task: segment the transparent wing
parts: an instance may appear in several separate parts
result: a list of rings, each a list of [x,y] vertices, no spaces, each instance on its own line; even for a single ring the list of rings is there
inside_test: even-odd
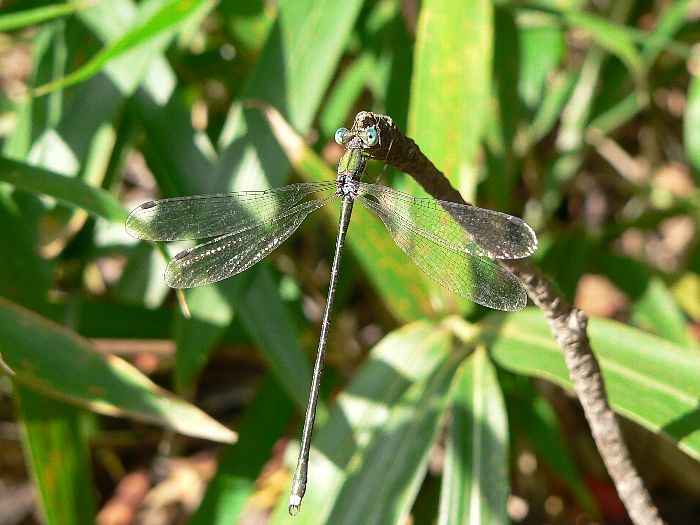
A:
[[[385,186],[361,183],[359,194],[378,204],[385,213],[414,224],[417,229],[422,231],[421,235],[445,247],[470,254],[499,259],[515,259],[525,257],[534,252],[537,246],[537,238],[530,226],[521,219],[510,215],[473,206],[424,198],[418,198]]]
[[[439,238],[427,232],[389,207],[384,206],[382,202],[358,196],[358,200],[381,219],[396,242],[418,267],[439,284],[459,295],[479,304],[495,309],[509,311],[521,310],[526,305],[527,297],[525,292],[512,274],[502,269],[492,260],[486,257],[478,256],[448,246]]]
[[[299,226],[307,215],[339,196],[331,195],[323,199],[304,202],[263,223],[257,223],[246,230],[227,234],[179,253],[168,264],[165,274],[165,284],[174,288],[189,288],[220,281],[243,271],[260,261],[289,237]]]
[[[327,193],[336,191],[335,180],[321,183],[298,183],[263,191],[247,191],[221,194],[186,196],[146,202],[133,210],[126,220],[126,231],[136,238],[153,241],[165,241],[208,238],[246,230],[260,223],[267,222],[296,204],[307,195],[314,193]]]

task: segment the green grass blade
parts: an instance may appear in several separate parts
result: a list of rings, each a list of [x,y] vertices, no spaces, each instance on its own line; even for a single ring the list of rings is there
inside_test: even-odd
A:
[[[0,347],[7,362],[17,374],[15,381],[44,395],[84,407],[95,412],[113,416],[130,417],[166,427],[183,434],[224,442],[235,441],[235,434],[192,405],[162,389],[122,359],[101,354],[92,348],[87,341],[70,331],[4,299],[0,299]]]
[[[94,215],[115,223],[123,223],[127,215],[119,201],[108,192],[100,188],[92,187],[79,179],[65,176],[21,162],[16,161],[0,156],[0,180],[9,183],[18,188],[51,196],[70,206],[83,209]]]
[[[658,278],[651,278],[648,283],[642,296],[635,302],[633,310],[633,320],[635,325],[645,329],[649,329],[658,336],[683,346],[690,346],[689,329],[687,322],[682,312],[665,283]]]
[[[139,46],[146,43],[159,36],[165,31],[177,29],[188,17],[202,8],[213,5],[212,0],[167,0],[158,12],[153,15],[150,19],[130,30],[101,51],[78,70],[66,76],[34,89],[34,96],[42,96],[52,91],[64,88],[83,81],[100,72],[106,64]]]
[[[38,24],[69,15],[74,12],[90,8],[98,1],[96,0],[84,0],[82,1],[70,2],[63,4],[53,4],[26,10],[10,13],[0,16],[0,32],[5,32],[10,31],[31,25]]]
[[[700,393],[700,361],[697,350],[683,347],[614,321],[592,318],[588,326],[588,334],[601,366],[610,402],[615,411],[656,433],[663,434],[677,442],[680,449],[696,459],[700,458],[700,415],[697,404]],[[500,326],[494,321],[487,323],[493,339],[491,351],[494,359],[500,365],[515,372],[544,378],[571,389],[571,381],[561,353],[540,313],[531,308],[508,316]]]
[[[689,159],[695,169],[696,181],[698,180],[698,173],[700,173],[700,72],[696,72],[691,78],[690,84],[688,87],[687,100],[685,108],[685,113],[683,121],[683,131],[684,145]]]
[[[22,439],[26,458],[35,487],[37,487],[41,511],[48,525],[88,525],[94,523],[95,516],[94,488],[91,477],[91,464],[88,444],[81,429],[81,411],[63,402],[47,397],[17,383],[14,390],[15,403],[22,423]]]
[[[484,131],[490,95],[493,47],[493,8],[490,2],[472,0],[461,2],[449,0],[427,0],[422,3],[415,46],[415,56],[409,116],[409,134],[433,163],[449,177],[469,202],[474,200],[477,180],[476,158]]]
[[[509,523],[506,505],[509,492],[508,454],[508,422],[502,393],[496,377],[495,369],[483,347],[478,349],[460,367],[454,379],[454,396],[451,409],[451,424],[446,444],[438,524],[449,525],[464,523],[490,525]]]

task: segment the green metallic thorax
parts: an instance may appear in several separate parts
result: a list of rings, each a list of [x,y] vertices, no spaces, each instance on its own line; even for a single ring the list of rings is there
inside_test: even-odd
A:
[[[347,149],[341,158],[338,165],[338,179],[349,177],[353,180],[359,180],[364,170],[367,163],[367,159],[363,152],[363,150],[358,148]]]

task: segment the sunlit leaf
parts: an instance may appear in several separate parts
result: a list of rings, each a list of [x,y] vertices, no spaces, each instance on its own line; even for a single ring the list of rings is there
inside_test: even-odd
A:
[[[46,22],[52,19],[69,15],[76,11],[89,8],[96,3],[97,0],[82,0],[84,1],[69,2],[62,4],[53,4],[25,10],[10,13],[0,16],[0,32],[10,31],[30,25]]]
[[[31,476],[39,490],[41,509],[49,525],[87,525],[94,523],[95,517],[94,487],[92,482],[89,446],[81,428],[81,411],[75,407],[58,400],[47,397],[22,385],[17,385],[14,391],[16,404],[22,423],[22,436],[25,454],[29,464]]]
[[[451,409],[450,428],[445,447],[445,470],[443,475],[438,525],[448,525],[460,523],[481,524],[504,524],[509,522],[506,506],[509,491],[508,454],[509,438],[507,416],[501,390],[497,380],[494,367],[483,348],[478,348],[460,367],[454,379],[454,396]]]
[[[15,380],[25,386],[47,396],[78,405],[101,414],[139,419],[188,435],[230,443],[236,439],[235,434],[192,405],[157,386],[136,369],[118,357],[102,354],[93,349],[87,341],[62,327],[6,300],[0,298],[0,347],[7,362],[17,374]]]
[[[677,442],[680,449],[695,458],[700,458],[700,411],[697,404],[700,393],[700,351],[680,346],[617,322],[592,318],[587,326],[592,347],[600,362],[611,405],[617,412],[656,433],[662,434]],[[490,324],[494,339],[491,347],[492,355],[499,365],[516,372],[544,378],[570,388],[571,382],[563,357],[542,315],[533,309],[527,309],[507,317],[503,323]]]
[[[100,72],[106,64],[133,49],[161,35],[164,31],[176,28],[185,21],[188,16],[207,5],[213,5],[213,0],[168,0],[163,3],[162,8],[147,21],[130,30],[117,40],[104,49],[79,69],[65,77],[61,78],[34,89],[35,96],[42,96],[54,90],[61,89],[85,80]]]
[[[422,2],[416,38],[415,62],[413,75],[409,117],[409,134],[436,166],[450,178],[468,201],[474,201],[477,178],[476,157],[484,130],[490,92],[493,49],[493,8],[490,3],[474,0],[455,2],[451,0],[429,0]]]

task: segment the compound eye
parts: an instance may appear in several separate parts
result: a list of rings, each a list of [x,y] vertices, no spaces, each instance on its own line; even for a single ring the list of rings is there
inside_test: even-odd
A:
[[[367,129],[367,141],[369,146],[374,146],[378,144],[378,135],[377,130],[373,127],[371,127]]]
[[[348,131],[347,128],[341,127],[335,133],[335,141],[340,145],[344,145],[343,139],[346,132]]]

